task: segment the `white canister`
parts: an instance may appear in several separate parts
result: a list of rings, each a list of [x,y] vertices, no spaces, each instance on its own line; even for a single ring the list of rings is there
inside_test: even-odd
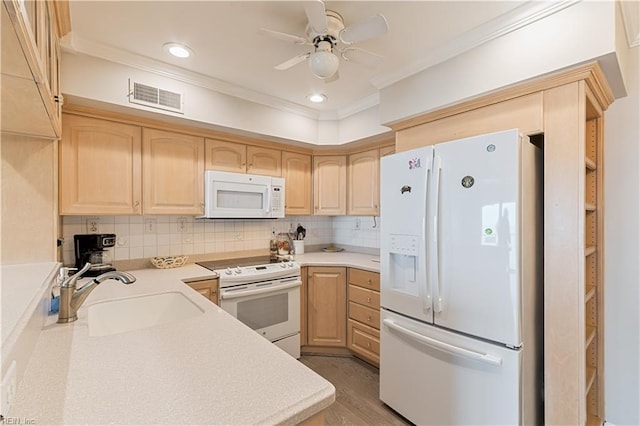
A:
[[[304,240],[295,240],[293,241],[294,253],[297,254],[304,254]]]

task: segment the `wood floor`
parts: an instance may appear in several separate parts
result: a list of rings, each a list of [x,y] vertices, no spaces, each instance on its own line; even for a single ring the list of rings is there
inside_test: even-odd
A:
[[[379,400],[379,375],[377,369],[356,358],[344,357],[316,356],[302,355],[300,361],[333,384],[336,389],[336,401],[325,412],[325,421],[327,425],[409,425],[412,424],[396,413]]]

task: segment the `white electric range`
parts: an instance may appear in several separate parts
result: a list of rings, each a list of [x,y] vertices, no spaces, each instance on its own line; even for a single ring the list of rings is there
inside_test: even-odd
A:
[[[300,288],[302,283],[299,264],[290,260],[278,258],[278,262],[272,263],[268,256],[204,262],[197,262],[201,266],[214,271],[219,275],[220,297],[220,307],[294,357],[300,358]]]

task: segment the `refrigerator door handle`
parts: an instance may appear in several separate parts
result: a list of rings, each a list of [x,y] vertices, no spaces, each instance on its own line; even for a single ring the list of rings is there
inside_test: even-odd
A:
[[[430,282],[431,281],[428,276],[428,272],[424,274],[426,281],[422,288],[424,292],[422,299],[423,299],[423,308],[425,312],[431,311],[432,307],[432,300]],[[428,271],[428,259],[426,259],[426,251],[424,256],[419,256],[419,270],[424,271]],[[429,188],[429,184],[431,180],[433,172],[433,168],[429,167],[426,174],[427,179],[426,184],[426,188]],[[426,235],[425,231],[428,229],[428,222],[426,213],[422,223],[422,229],[423,235]],[[428,197],[425,197],[425,204],[424,208],[427,209]],[[429,244],[425,244],[425,248]]]
[[[413,340],[431,347],[455,355],[489,364],[495,366],[501,366],[503,358],[492,355],[473,351],[453,345],[428,337],[413,331],[399,325],[389,318],[383,320],[383,324],[392,329],[412,339]]]
[[[438,313],[442,312],[444,303],[441,296],[442,292],[441,292],[439,276],[439,242],[438,238],[439,224],[439,207],[440,185],[440,177],[442,166],[441,157],[435,155],[433,174],[434,174],[433,211],[433,228],[431,234],[431,254],[430,258],[431,262],[430,271],[433,291],[437,292],[435,296],[434,312]]]

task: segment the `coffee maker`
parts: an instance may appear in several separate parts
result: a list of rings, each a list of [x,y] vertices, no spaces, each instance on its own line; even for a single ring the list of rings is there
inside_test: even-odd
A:
[[[75,258],[75,267],[81,269],[87,261],[93,265],[83,276],[93,277],[109,271],[115,271],[115,269],[111,264],[111,259],[106,249],[115,245],[116,238],[116,234],[80,234],[74,236]]]

